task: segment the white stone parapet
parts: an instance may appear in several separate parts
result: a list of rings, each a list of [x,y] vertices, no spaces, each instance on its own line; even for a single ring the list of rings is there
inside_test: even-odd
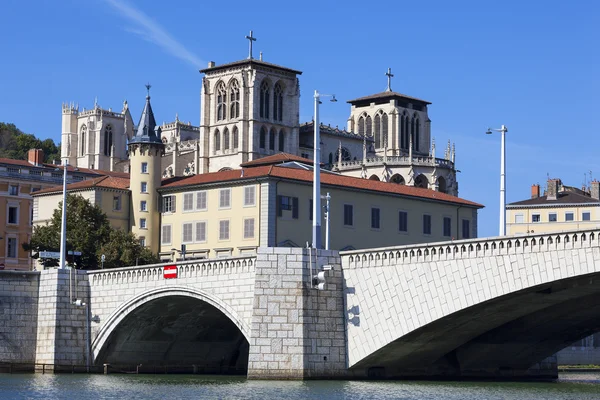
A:
[[[367,166],[379,166],[385,163],[390,166],[427,166],[454,170],[455,166],[452,161],[445,159],[423,156],[413,156],[412,158],[408,156],[389,156],[385,157],[381,156],[372,156],[364,160],[354,160],[342,161],[340,170],[342,171],[355,169],[364,165]]]

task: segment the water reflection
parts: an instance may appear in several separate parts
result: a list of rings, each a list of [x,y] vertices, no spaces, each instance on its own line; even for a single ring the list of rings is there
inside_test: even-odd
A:
[[[15,375],[0,375],[0,393],[3,399],[67,399],[72,400],[133,398],[138,399],[281,399],[289,400],[304,399],[360,400],[365,399],[397,399],[414,400],[421,399],[476,400],[481,399],[524,400],[559,399],[590,400],[600,399],[600,373],[562,373],[558,382],[535,383],[483,382],[370,381],[248,381],[243,378],[226,376],[170,375],[36,375],[29,374]]]

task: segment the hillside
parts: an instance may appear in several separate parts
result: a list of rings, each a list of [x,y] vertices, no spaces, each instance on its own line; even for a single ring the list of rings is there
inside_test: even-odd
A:
[[[56,145],[52,139],[39,140],[35,135],[25,133],[20,130],[12,123],[8,123],[0,122],[0,157],[4,158],[19,159],[21,160],[26,159],[28,150],[36,148],[44,150],[44,162],[51,162],[60,159],[60,144]]]

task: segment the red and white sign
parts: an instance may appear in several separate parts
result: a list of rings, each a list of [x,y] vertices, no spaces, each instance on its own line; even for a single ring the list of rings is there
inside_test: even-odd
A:
[[[177,266],[175,265],[168,265],[164,267],[163,271],[163,275],[164,279],[170,279],[177,278]]]

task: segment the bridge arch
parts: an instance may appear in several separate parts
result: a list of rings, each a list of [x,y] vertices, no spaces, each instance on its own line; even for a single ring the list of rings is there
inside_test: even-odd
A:
[[[110,344],[112,335],[118,332],[120,326],[131,316],[142,307],[158,301],[165,301],[169,298],[187,298],[193,301],[198,301],[204,305],[207,305],[217,313],[238,329],[246,343],[249,343],[250,333],[251,330],[249,326],[236,312],[232,307],[213,295],[204,291],[181,286],[172,286],[152,289],[139,294],[125,302],[112,312],[102,325],[92,341],[91,346],[92,359],[95,363],[99,357],[102,358],[105,351]]]

